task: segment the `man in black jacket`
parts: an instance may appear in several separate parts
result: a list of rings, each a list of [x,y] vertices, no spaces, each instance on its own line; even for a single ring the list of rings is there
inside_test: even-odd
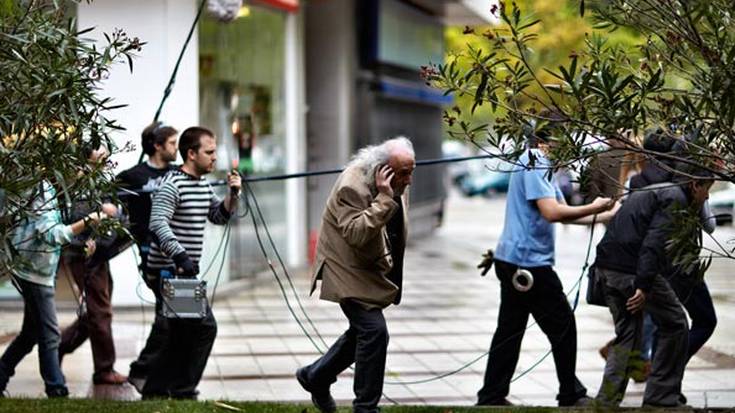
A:
[[[141,135],[141,144],[143,152],[148,156],[148,160],[120,173],[117,177],[124,194],[119,197],[124,201],[130,218],[131,226],[130,230],[136,241],[140,255],[140,266],[146,286],[152,290],[156,298],[156,314],[144,347],[137,358],[130,365],[128,380],[138,391],[142,391],[152,363],[167,341],[169,328],[166,318],[160,315],[161,299],[158,289],[158,279],[144,276],[152,238],[148,229],[150,220],[152,193],[157,190],[164,176],[176,167],[172,164],[176,160],[178,132],[175,128],[160,122],[155,122],[145,128]]]
[[[643,400],[644,405],[655,406],[680,406],[681,383],[686,362],[688,323],[680,302],[665,277],[671,275],[672,266],[665,252],[665,245],[673,229],[674,212],[676,208],[688,207],[697,212],[707,198],[713,181],[706,171],[684,168],[689,176],[697,176],[694,180],[682,176],[674,179],[675,183],[665,183],[648,187],[631,195],[610,223],[604,237],[597,247],[596,267],[599,275],[605,284],[605,298],[614,320],[616,337],[605,368],[603,379],[597,399],[605,405],[617,405],[623,399],[631,368],[630,358],[633,352],[640,347],[641,333],[643,321],[641,309],[649,312],[657,326],[657,347]]]

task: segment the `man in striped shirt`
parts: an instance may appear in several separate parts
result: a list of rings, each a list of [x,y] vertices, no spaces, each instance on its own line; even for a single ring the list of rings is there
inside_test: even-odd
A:
[[[146,270],[149,276],[159,276],[164,269],[179,277],[196,277],[199,272],[199,263],[202,253],[204,231],[207,220],[218,225],[226,224],[235,208],[241,185],[240,175],[233,173],[228,174],[229,195],[222,201],[214,193],[204,176],[213,171],[216,160],[216,142],[212,131],[201,127],[191,127],[183,132],[179,141],[179,150],[184,162],[180,169],[167,173],[153,198],[149,228],[153,236]],[[144,397],[196,398],[196,388],[206,365],[217,331],[216,322],[209,307],[204,319],[183,319],[173,318],[169,320],[169,338],[154,363],[142,391]],[[156,291],[157,300],[160,300],[160,291]]]

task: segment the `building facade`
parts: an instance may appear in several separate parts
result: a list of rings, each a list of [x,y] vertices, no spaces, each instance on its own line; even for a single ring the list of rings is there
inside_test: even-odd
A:
[[[443,29],[446,24],[472,24],[485,22],[474,9],[485,0],[247,0],[234,20],[224,23],[204,13],[184,54],[175,83],[159,119],[181,131],[197,124],[211,128],[218,138],[217,169],[211,179],[220,179],[233,168],[253,177],[342,167],[357,148],[400,134],[413,139],[418,159],[441,157],[441,110],[448,100],[425,86],[418,75],[420,65],[444,60]],[[110,114],[127,130],[114,136],[120,148],[130,140],[138,146],[138,150],[113,156],[119,172],[138,162],[140,133],[153,119],[198,8],[200,0],[99,0],[78,3],[75,12],[79,28],[96,27],[88,36],[101,42],[105,33],[119,28],[145,42],[131,73],[125,64],[116,65],[99,93],[127,106]],[[335,176],[255,183],[249,187],[256,196],[274,244],[289,267],[308,266],[325,201]],[[267,267],[256,238],[250,214],[232,221],[229,245],[224,243],[224,228],[208,226],[201,266],[209,283],[246,282]],[[439,222],[444,192],[440,167],[418,168],[411,194],[411,235],[428,234]],[[113,301],[116,305],[138,305],[141,299],[151,298],[137,275],[136,253],[131,249],[116,257],[111,264],[115,287]],[[260,232],[272,259],[275,255],[259,221]],[[59,281],[61,297],[68,283]]]

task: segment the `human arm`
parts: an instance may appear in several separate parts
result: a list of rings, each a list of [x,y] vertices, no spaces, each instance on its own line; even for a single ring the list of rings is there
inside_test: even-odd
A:
[[[397,211],[399,207],[398,203],[393,199],[393,191],[390,185],[392,174],[390,168],[380,167],[376,172],[376,185],[379,193],[370,201],[351,186],[344,186],[338,189],[335,194],[336,207],[334,211],[337,225],[347,243],[358,249],[380,234],[382,229]]]
[[[565,223],[580,225],[591,225],[594,223],[601,223],[605,224],[609,222],[614,216],[621,207],[621,203],[619,201],[614,203],[612,209],[596,214],[588,215],[581,218],[576,219],[572,221],[565,221]]]
[[[665,249],[665,245],[668,240],[672,230],[672,224],[673,220],[672,211],[672,204],[657,202],[651,219],[639,249],[636,271],[635,288],[640,289],[644,292],[648,292],[655,276],[660,273],[667,266],[667,261]]]
[[[542,198],[535,201],[541,215],[549,222],[561,222],[578,223],[582,224],[584,222],[573,222],[584,217],[590,216],[601,213],[608,210],[614,206],[613,201],[609,198],[604,198],[598,197],[592,203],[579,206],[570,206],[557,200],[556,198]],[[591,224],[591,216],[589,222]]]
[[[171,229],[170,222],[179,203],[179,192],[174,183],[170,181],[163,184],[153,197],[149,227],[150,231],[162,252],[168,256],[173,257],[181,253],[186,253],[185,249],[181,245]]]
[[[700,216],[702,227],[708,234],[712,234],[715,230],[716,226],[716,218],[712,211],[708,200],[705,201],[700,210]]]

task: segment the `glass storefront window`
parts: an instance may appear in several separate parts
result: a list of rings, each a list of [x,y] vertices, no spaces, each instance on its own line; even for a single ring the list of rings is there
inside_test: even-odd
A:
[[[284,173],[286,165],[284,99],[285,13],[262,7],[248,6],[248,13],[230,23],[221,23],[210,18],[202,19],[199,28],[200,108],[201,124],[212,129],[218,137],[217,170],[221,178],[226,171],[236,168],[246,175],[267,175]],[[230,270],[233,278],[248,276],[261,268],[264,262],[258,247],[250,216],[235,221],[232,228]],[[255,193],[277,247],[281,251],[285,251],[286,223],[285,183],[281,182],[254,183],[251,187]]]

